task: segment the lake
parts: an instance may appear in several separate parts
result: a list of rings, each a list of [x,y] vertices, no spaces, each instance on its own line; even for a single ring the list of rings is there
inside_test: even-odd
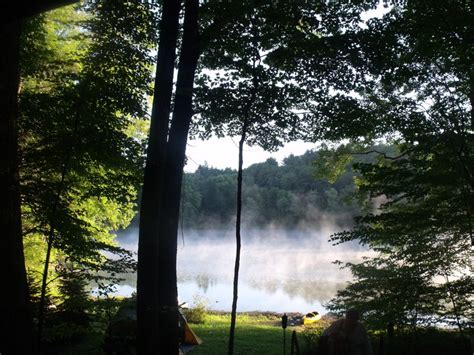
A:
[[[312,311],[325,312],[324,303],[330,300],[351,278],[349,270],[342,270],[332,262],[339,260],[346,262],[359,260],[369,253],[356,245],[332,246],[327,240],[335,230],[331,228],[322,228],[318,230],[300,229],[292,231],[269,228],[243,231],[239,283],[238,311],[308,312]],[[178,250],[178,284],[179,302],[186,302],[191,306],[195,298],[205,300],[209,309],[231,311],[233,274],[235,257],[235,243],[233,231],[207,230],[180,232]],[[132,229],[120,235],[118,239],[121,245],[130,250],[136,251],[138,230]],[[117,288],[117,295],[129,296],[134,291],[136,277],[131,276]]]

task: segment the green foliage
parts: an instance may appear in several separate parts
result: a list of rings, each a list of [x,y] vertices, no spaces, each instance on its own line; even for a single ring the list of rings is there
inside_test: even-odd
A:
[[[90,321],[87,311],[90,305],[89,296],[86,289],[87,285],[87,281],[83,274],[81,274],[80,270],[74,270],[71,268],[66,266],[60,273],[59,290],[63,299],[58,309],[64,321],[71,324],[73,326],[88,326]]]
[[[300,127],[300,115],[296,113],[304,101],[304,91],[297,84],[294,72],[280,70],[267,61],[265,52],[274,48],[282,33],[277,34],[272,27],[276,16],[286,24],[280,24],[281,31],[295,31],[288,22],[295,26],[298,22],[296,18],[291,19],[284,11],[284,7],[276,7],[269,3],[242,2],[237,5],[231,3],[211,2],[204,8],[206,17],[214,17],[214,26],[210,26],[208,36],[210,43],[202,50],[202,69],[197,80],[195,105],[198,114],[192,128],[192,135],[207,139],[214,134],[218,136],[241,136],[245,130],[245,141],[251,145],[257,144],[268,150],[274,150],[290,139],[297,137]],[[215,29],[215,33],[210,30]]]
[[[450,330],[435,328],[419,328],[412,331],[404,331],[401,329],[397,329],[392,337],[389,337],[385,331],[370,332],[369,336],[374,353],[385,353],[414,355],[419,353],[438,355],[446,354],[461,355],[468,353],[469,345],[468,340],[462,337],[457,333]],[[303,339],[306,346],[310,353],[317,353],[318,343],[324,327],[307,327],[300,333],[299,338]]]
[[[467,339],[461,337],[458,333],[448,330],[433,328],[418,329],[414,332],[398,333],[390,340],[386,335],[382,335],[384,342],[384,348],[387,352],[389,348],[393,354],[421,354],[419,353],[438,355],[446,354],[459,355],[468,354],[470,350],[468,350],[470,346]],[[380,336],[373,335],[371,338],[374,345],[374,349],[379,349],[379,344]]]
[[[91,310],[93,315],[94,329],[99,332],[104,335],[107,329],[111,325],[113,318],[125,301],[121,299],[114,297],[104,296],[106,297],[97,297],[91,301]]]
[[[344,145],[340,145],[335,151],[330,151],[325,145],[319,151],[320,155],[318,157],[314,162],[316,173],[316,177],[320,179],[324,179],[330,182],[330,183],[334,183],[340,176],[346,172],[348,166],[353,160],[353,156],[350,149]]]
[[[356,278],[330,305],[336,311],[355,307],[364,312],[371,327],[382,330],[388,321],[397,323],[399,331],[437,322],[457,325],[461,331],[472,322],[474,285],[471,270],[473,190],[473,64],[472,5],[467,1],[385,1],[389,12],[360,26],[361,12],[377,7],[378,0],[359,2],[326,1],[302,2],[207,1],[202,3],[202,66],[197,81],[194,135],[206,138],[213,134],[218,136],[247,134],[247,142],[271,150],[294,138],[339,140],[348,138],[352,142],[336,149],[287,158],[281,167],[273,160],[247,168],[245,175],[244,199],[246,220],[258,225],[276,222],[293,227],[302,220],[323,213],[338,214],[345,225],[343,202],[354,192],[354,176],[361,196],[372,210],[356,219],[354,229],[333,236],[335,244],[357,240],[377,253],[359,264],[347,264]],[[62,280],[48,285],[52,301],[58,302],[64,315],[73,314],[76,321],[86,314],[85,279],[98,278],[96,270],[114,273],[134,266],[130,256],[114,244],[112,231],[125,227],[133,216],[143,160],[143,142],[151,80],[151,50],[156,41],[157,9],[142,2],[87,2],[83,7],[67,7],[27,20],[23,33],[19,131],[22,208],[26,258],[33,287],[42,271],[47,241],[53,244],[53,261],[58,267],[66,260],[82,272],[80,277],[51,270],[48,279]],[[186,177],[183,207],[186,225],[203,227],[211,216],[213,225],[227,223],[234,211],[235,171],[202,168]],[[377,137],[393,144],[397,152],[370,147]],[[119,256],[119,264],[106,256],[105,251]],[[360,212],[352,203],[349,216]],[[325,177],[328,181],[314,179],[314,160],[318,178]],[[276,339],[273,328],[267,339]]]
[[[314,325],[316,326],[306,326],[302,332],[301,333],[301,337],[307,348],[312,349],[317,349],[318,343],[321,336],[325,328],[324,327],[319,325]]]
[[[71,265],[63,264],[63,268],[59,273],[59,291],[61,295],[61,301],[55,310],[48,315],[49,321],[49,325],[46,331],[46,338],[48,342],[53,343],[73,342],[78,340],[86,334],[90,332],[91,316],[92,316],[90,311],[91,305],[86,287],[88,283],[86,276],[82,270],[74,270]]]
[[[447,137],[443,136],[424,140],[427,145],[407,146],[410,153],[402,158],[379,165],[371,164],[359,164],[355,167],[361,172],[363,180],[360,188],[374,197],[383,195],[386,200],[378,213],[357,218],[356,229],[337,234],[332,238],[337,243],[356,239],[369,246],[380,254],[377,258],[367,260],[360,265],[348,264],[357,281],[338,294],[333,306],[338,309],[355,307],[366,310],[368,319],[373,326],[379,328],[390,321],[402,324],[415,326],[421,323],[430,324],[435,321],[451,322],[461,327],[472,319],[472,304],[466,296],[473,292],[473,283],[470,271],[471,223],[466,203],[465,176],[462,170],[471,168],[462,164],[450,145],[446,146]]]
[[[207,312],[207,308],[208,304],[207,300],[196,295],[193,298],[193,303],[191,308],[184,308],[182,311],[186,319],[189,323],[200,324],[205,322]]]
[[[369,74],[361,98],[367,110],[366,118],[372,122],[369,134],[373,137],[388,137],[397,143],[398,155],[380,154],[377,163],[358,162],[353,167],[359,175],[358,184],[360,191],[370,198],[377,198],[383,203],[369,214],[357,218],[355,228],[335,235],[332,240],[337,243],[358,240],[375,251],[375,256],[357,265],[348,264],[356,279],[332,301],[331,308],[339,310],[355,307],[365,312],[370,323],[375,329],[383,329],[383,323],[394,322],[403,328],[440,322],[456,325],[462,332],[473,320],[472,296],[474,285],[471,273],[472,223],[473,190],[472,173],[474,169],[472,157],[474,147],[472,105],[472,70],[467,64],[472,58],[472,42],[466,32],[473,20],[472,8],[461,1],[446,2],[439,8],[429,2],[415,1],[394,5],[385,17],[369,21],[367,31],[360,34],[364,62],[361,68]],[[444,21],[448,16],[459,21]],[[374,114],[380,118],[373,121]]]
[[[150,91],[152,59],[149,52],[155,40],[154,23],[155,14],[145,5],[127,3],[122,4],[106,3],[89,3],[84,7],[64,7],[29,21],[23,36],[22,59],[22,89],[20,99],[20,143],[22,158],[21,174],[24,226],[28,245],[35,245],[28,262],[28,269],[38,271],[38,248],[47,248],[40,240],[48,236],[53,229],[53,248],[94,271],[103,266],[107,267],[102,250],[119,254],[127,268],[130,263],[129,255],[114,245],[112,231],[126,227],[134,215],[137,188],[141,178],[142,146],[131,134],[130,128],[136,120],[146,117],[146,99]]]
[[[252,227],[259,227],[272,224],[288,228],[294,228],[300,223],[317,223],[325,216],[332,216],[336,224],[345,225],[350,223],[351,217],[359,213],[359,207],[351,198],[355,190],[352,171],[348,168],[332,185],[323,179],[315,180],[312,162],[320,160],[320,153],[310,151],[301,156],[288,156],[280,166],[274,159],[269,159],[265,162],[256,164],[244,169],[243,202],[244,210],[243,223]],[[188,228],[207,228],[226,227],[231,223],[235,210],[234,199],[236,188],[235,182],[236,172],[230,169],[220,170],[204,166],[200,166],[194,173],[186,174],[184,183],[185,187],[183,197],[183,227]]]
[[[19,132],[22,210],[27,268],[33,284],[38,284],[42,277],[48,247],[53,246],[46,282],[48,292],[55,296],[57,311],[47,307],[46,325],[43,339],[48,342],[69,341],[91,332],[86,288],[93,280],[102,290],[117,281],[117,273],[135,270],[135,263],[131,253],[117,246],[113,232],[126,227],[135,214],[137,194],[143,163],[143,145],[134,127],[140,128],[138,121],[147,117],[147,98],[150,93],[152,57],[151,50],[156,40],[156,14],[153,8],[141,3],[87,2],[81,6],[67,6],[27,21],[23,34],[21,52],[21,79]],[[61,268],[65,264],[74,266],[74,274]],[[41,309],[35,316],[42,323]]]

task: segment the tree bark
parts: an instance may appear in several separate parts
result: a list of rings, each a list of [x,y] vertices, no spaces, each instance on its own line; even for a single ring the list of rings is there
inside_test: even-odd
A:
[[[0,249],[1,253],[0,264],[0,269],[4,271],[5,278],[3,282],[9,289],[1,292],[0,305],[0,354],[30,354],[33,350],[33,327],[29,302],[29,297],[23,249],[21,222],[21,212],[18,161],[18,104],[17,100],[19,87],[19,50],[21,27],[20,21],[0,25],[0,46],[2,50],[0,66],[0,151],[2,152],[0,162]]]
[[[173,116],[170,129],[166,152],[166,163],[164,173],[164,182],[165,190],[163,196],[164,207],[160,227],[158,257],[158,265],[160,272],[158,288],[159,292],[160,324],[159,347],[163,354],[177,354],[179,345],[178,322],[178,303],[176,266],[177,258],[177,242],[182,181],[188,132],[193,114],[192,103],[192,96],[195,73],[199,56],[198,39],[198,18],[199,0],[186,0],[183,35],[178,71]]]
[[[163,206],[163,175],[169,120],[177,40],[179,24],[180,0],[164,0],[163,5],[155,82],[154,94],[149,137],[142,198],[140,212],[140,221],[138,255],[137,286],[137,350],[139,354],[148,354],[157,353],[159,348],[158,334],[160,334],[158,297],[159,291],[159,274],[158,251],[159,223],[162,218]]]
[[[241,242],[241,225],[242,203],[243,158],[243,147],[245,142],[247,131],[247,122],[243,123],[241,138],[239,142],[238,176],[237,177],[237,197],[236,226],[236,254],[234,268],[233,293],[233,298],[231,316],[231,322],[228,347],[228,354],[231,355],[234,353],[234,346],[235,332],[236,316],[238,296],[238,283],[240,264]]]
[[[471,108],[471,113],[470,111],[471,117],[471,130],[474,131],[474,70],[472,70],[471,73],[469,80],[469,96]]]
[[[255,69],[257,60],[254,57],[253,64],[253,85],[250,97],[243,110],[243,117],[241,138],[239,142],[239,157],[237,183],[237,190],[236,233],[236,255],[234,267],[233,296],[231,315],[231,322],[229,336],[228,351],[228,355],[232,355],[234,351],[234,342],[235,334],[236,316],[238,296],[238,284],[240,264],[241,242],[241,225],[242,203],[242,192],[243,170],[243,146],[244,146],[250,121],[251,108],[255,101],[259,84],[257,78]]]

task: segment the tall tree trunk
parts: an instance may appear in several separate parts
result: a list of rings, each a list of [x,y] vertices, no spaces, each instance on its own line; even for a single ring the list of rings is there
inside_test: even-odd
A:
[[[228,351],[228,355],[232,355],[234,351],[234,342],[235,334],[236,316],[238,296],[238,284],[240,264],[241,242],[241,225],[242,203],[242,186],[243,164],[243,147],[245,143],[247,133],[250,122],[250,115],[252,106],[255,101],[259,85],[257,78],[256,67],[257,59],[254,57],[253,64],[253,84],[250,97],[243,110],[243,118],[241,138],[239,142],[239,158],[238,165],[237,188],[237,200],[236,223],[236,255],[234,267],[233,294],[233,298],[231,314],[231,322],[229,336]]]
[[[177,258],[177,242],[182,181],[188,132],[193,114],[192,105],[192,96],[195,73],[199,56],[198,39],[198,18],[199,0],[186,0],[183,35],[178,71],[173,115],[166,152],[166,163],[164,171],[164,182],[165,190],[163,196],[164,206],[160,225],[158,259],[160,275],[159,280],[159,302],[160,316],[159,320],[160,328],[159,338],[160,350],[163,354],[177,354],[179,343],[178,323],[177,282],[176,266]]]
[[[183,38],[178,73],[173,117],[168,137],[169,118],[180,3],[165,0],[162,18],[154,99],[141,208],[140,223],[137,292],[137,312],[138,330],[137,349],[140,354],[160,353],[165,354],[178,354],[178,316],[176,262],[178,222],[182,180],[186,145],[192,114],[192,96],[194,77],[199,55],[198,40],[198,0],[186,0]]]
[[[0,230],[2,234],[0,238],[0,250],[2,254],[0,268],[5,271],[6,276],[4,282],[9,288],[8,292],[1,292],[0,303],[0,354],[31,354],[34,348],[33,329],[23,249],[21,221],[21,201],[19,188],[18,149],[18,103],[19,77],[19,54],[21,30],[21,21],[26,17],[76,2],[78,0],[47,0],[39,4],[30,0],[0,6],[0,47],[2,51],[0,62],[0,150],[2,154],[0,161]]]
[[[0,305],[0,354],[27,354],[32,353],[33,345],[33,327],[29,303],[29,294],[25,266],[22,237],[18,161],[18,105],[17,100],[19,85],[19,49],[21,25],[18,21],[0,25],[0,46],[2,50],[0,66],[0,150],[1,154],[0,165],[0,249],[1,253],[0,262],[0,268],[5,276],[3,281],[8,289],[1,292]]]
[[[469,96],[471,108],[471,130],[473,130],[474,132],[474,70],[472,70],[471,73],[469,80]]]
[[[158,335],[161,331],[159,327],[159,305],[158,301],[160,273],[158,259],[158,246],[159,223],[162,218],[162,207],[163,177],[166,143],[168,132],[170,110],[179,21],[179,15],[181,4],[181,0],[164,0],[160,28],[160,34],[152,111],[142,198],[140,212],[140,226],[139,233],[137,283],[137,350],[139,354],[148,354],[157,353],[159,346]]]
[[[228,348],[228,354],[232,355],[234,351],[234,344],[235,332],[236,316],[238,296],[238,284],[240,264],[241,242],[241,225],[242,203],[243,157],[243,147],[245,142],[247,131],[247,122],[244,122],[241,137],[239,143],[238,175],[237,178],[237,200],[236,223],[236,254],[234,268],[233,293],[233,298],[231,316],[231,321]]]

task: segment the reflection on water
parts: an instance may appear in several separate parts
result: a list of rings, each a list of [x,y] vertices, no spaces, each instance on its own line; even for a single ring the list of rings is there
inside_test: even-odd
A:
[[[327,230],[314,231],[302,230],[292,232],[277,230],[252,230],[243,234],[239,288],[238,311],[264,311],[289,312],[293,311],[308,312],[313,310],[324,311],[322,304],[331,299],[350,279],[350,273],[333,264],[334,260],[355,261],[368,253],[354,247],[331,246],[326,240],[333,231]],[[235,243],[232,237],[232,232],[202,231],[198,233],[184,233],[184,243],[180,242],[178,249],[178,289],[180,302],[192,303],[193,296],[198,295],[207,299],[210,309],[223,310],[230,310],[232,302],[232,287],[235,252]],[[119,287],[119,294],[128,295],[134,290],[135,278],[133,277]],[[136,251],[136,234],[132,235],[122,239],[121,244]]]

